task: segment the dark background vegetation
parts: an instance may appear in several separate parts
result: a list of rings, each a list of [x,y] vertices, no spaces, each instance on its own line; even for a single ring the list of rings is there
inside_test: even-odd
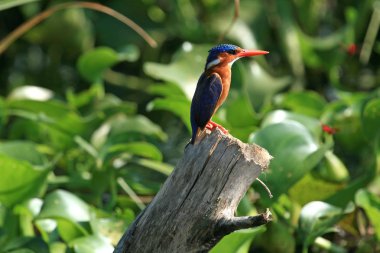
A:
[[[4,0],[0,2],[0,229],[0,252],[15,253],[111,252],[124,231],[142,209],[149,203],[180,158],[189,139],[189,105],[196,82],[203,69],[208,50],[217,43],[233,43],[244,48],[269,50],[271,54],[253,59],[244,59],[234,64],[231,92],[225,104],[218,112],[214,119],[228,129],[231,134],[245,142],[254,142],[268,149],[274,157],[270,169],[261,176],[275,196],[271,199],[260,184],[254,183],[237,210],[237,215],[253,215],[270,207],[275,221],[264,227],[236,232],[221,241],[212,252],[350,252],[365,253],[380,251],[380,227],[380,45],[378,32],[380,21],[380,2],[373,0],[270,0],[266,1],[252,0],[165,0],[112,0],[99,2],[132,19],[157,41],[157,47],[152,47],[132,29],[109,15],[91,9],[67,6],[49,15],[45,21],[28,27],[18,38],[10,33],[40,13],[60,5],[66,1]],[[235,13],[237,18],[230,28]],[[14,39],[6,46],[8,38]]]

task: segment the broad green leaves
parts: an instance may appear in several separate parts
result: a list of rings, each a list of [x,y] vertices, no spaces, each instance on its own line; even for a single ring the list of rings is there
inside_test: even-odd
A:
[[[264,147],[269,151],[274,158],[271,162],[270,167],[263,177],[263,180],[269,185],[275,200],[283,193],[286,193],[290,187],[303,177],[307,173],[321,160],[328,147],[319,145],[307,129],[299,123],[294,121],[284,122],[269,125],[258,131],[251,140],[252,142]]]
[[[113,49],[104,47],[100,47],[83,54],[79,59],[77,65],[79,71],[82,76],[87,80],[91,82],[95,82],[100,81],[101,77],[102,77],[103,71],[111,67],[119,61],[119,57],[117,53]]]
[[[114,249],[114,247],[104,238],[100,236],[89,236],[80,238],[73,240],[70,244],[70,245],[76,253],[112,253]]]
[[[261,228],[247,229],[236,231],[224,237],[210,252],[213,253],[247,253],[249,252],[250,244],[255,235],[259,234],[265,231],[264,227],[259,227]]]
[[[0,166],[1,170],[0,185],[0,203],[4,205],[9,207],[19,203],[32,197],[38,196],[41,190],[44,188],[49,170],[40,168],[33,167],[32,165],[25,161],[20,161],[16,159],[0,153]]]
[[[207,51],[210,49],[210,46],[197,46],[187,42],[182,45],[181,50],[176,54],[171,64],[162,64],[149,62],[144,64],[144,71],[149,75],[157,79],[164,80],[175,83],[181,87],[187,98],[191,98],[195,89],[198,79],[202,72],[203,64],[205,63]]]
[[[302,208],[300,216],[299,225],[299,230],[300,240],[303,244],[304,248],[308,247],[317,237],[322,235],[325,233],[333,230],[332,226],[336,223],[342,218],[344,214],[349,213],[353,211],[353,207],[352,203],[344,209],[319,201],[314,201],[307,204]]]
[[[45,200],[38,218],[43,219],[65,219],[70,221],[74,223],[77,222],[85,222],[90,220],[90,213],[89,206],[84,202],[76,196],[68,192],[62,190],[58,190],[51,193],[46,196]]]

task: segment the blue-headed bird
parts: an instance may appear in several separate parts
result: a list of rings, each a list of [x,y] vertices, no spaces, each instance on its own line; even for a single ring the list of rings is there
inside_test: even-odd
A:
[[[199,133],[206,128],[212,130],[217,127],[225,133],[229,132],[211,120],[212,117],[225,100],[229,92],[231,80],[231,67],[234,62],[240,58],[244,57],[262,55],[270,52],[257,50],[246,50],[234,45],[228,44],[222,44],[212,48],[209,52],[204,71],[200,77],[197,84],[196,90],[193,97],[191,107],[190,118],[192,130],[192,138],[190,143],[194,144]]]

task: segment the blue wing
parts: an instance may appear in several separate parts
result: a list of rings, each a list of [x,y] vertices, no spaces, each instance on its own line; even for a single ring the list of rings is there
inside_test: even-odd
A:
[[[199,128],[203,129],[210,120],[213,115],[215,111],[216,106],[222,92],[223,87],[221,79],[219,75],[214,73],[208,76],[203,73],[200,78],[198,82],[197,87],[192,100],[190,116],[191,117],[192,135],[191,143],[193,144],[195,140],[196,135]]]

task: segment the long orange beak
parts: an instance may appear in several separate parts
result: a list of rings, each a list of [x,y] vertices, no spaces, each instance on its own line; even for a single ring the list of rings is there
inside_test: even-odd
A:
[[[236,55],[239,57],[247,57],[261,55],[267,54],[269,53],[268,51],[256,50],[244,50]]]

